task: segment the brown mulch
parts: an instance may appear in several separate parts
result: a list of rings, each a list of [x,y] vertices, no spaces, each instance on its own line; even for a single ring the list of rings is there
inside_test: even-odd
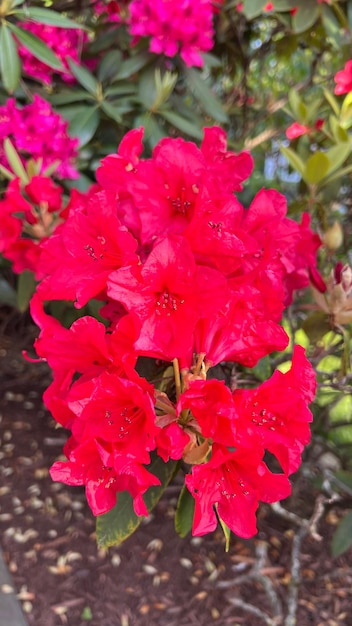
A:
[[[61,453],[67,433],[57,428],[40,401],[42,392],[49,381],[49,373],[44,364],[32,365],[25,362],[7,341],[0,344],[0,369],[4,391],[0,421],[0,527],[2,548],[29,626],[85,626],[209,626],[262,626],[264,619],[235,604],[239,600],[256,607],[271,618],[278,612],[274,602],[282,603],[284,618],[291,575],[291,548],[296,528],[277,516],[267,506],[261,509],[258,521],[259,535],[249,542],[232,537],[229,553],[224,552],[224,540],[219,532],[200,538],[179,539],[173,528],[177,487],[171,484],[153,513],[123,545],[105,551],[96,548],[95,521],[86,503],[83,490],[52,482],[47,469]],[[352,550],[335,559],[330,554],[330,540],[341,512],[330,509],[319,525],[322,542],[307,536],[303,543],[301,561],[301,582],[298,599],[297,626],[352,626]],[[284,505],[302,516],[311,514],[315,491],[302,477],[295,484],[293,498]],[[258,548],[265,548],[266,554],[259,578],[248,578],[255,564]],[[264,589],[265,581],[274,592],[274,601]]]

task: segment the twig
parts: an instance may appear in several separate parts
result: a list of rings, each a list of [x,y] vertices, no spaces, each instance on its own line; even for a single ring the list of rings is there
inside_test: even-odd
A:
[[[278,622],[274,619],[271,618],[265,613],[253,605],[245,602],[240,599],[236,598],[228,598],[229,603],[243,610],[256,616],[264,621],[267,626],[277,626]]]

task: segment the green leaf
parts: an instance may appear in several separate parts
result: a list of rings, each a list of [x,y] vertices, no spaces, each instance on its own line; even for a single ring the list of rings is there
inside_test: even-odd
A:
[[[27,49],[38,59],[50,67],[55,70],[64,70],[61,62],[48,46],[40,39],[28,31],[26,31],[14,25],[13,23],[7,22],[8,28],[12,31],[23,46]]]
[[[331,114],[330,113],[329,120],[329,124],[335,140],[337,144],[338,143],[348,142],[348,134],[346,130],[341,127],[335,115]]]
[[[342,179],[342,177],[351,173],[352,173],[352,165],[350,165],[343,168],[339,169],[330,176],[327,177],[324,181],[324,186],[326,186],[333,182],[337,180]]]
[[[333,536],[332,541],[331,550],[332,548],[332,554],[334,557],[338,557],[349,549],[352,545],[352,511],[349,511],[344,517],[339,524]]]
[[[16,292],[10,284],[4,279],[0,277],[0,303],[13,307],[17,307],[17,297]]]
[[[330,161],[326,153],[321,152],[317,151],[309,157],[305,165],[305,169],[302,175],[305,181],[309,184],[317,184],[326,176],[329,171],[330,165]]]
[[[137,72],[144,67],[151,61],[152,57],[149,53],[142,53],[129,58],[120,65],[120,67],[114,76],[114,80],[120,80],[128,78]]]
[[[287,160],[292,167],[302,175],[305,169],[305,165],[303,161],[296,152],[289,148],[283,146],[279,148],[281,152]]]
[[[332,93],[326,89],[325,88],[323,92],[327,101],[330,105],[335,114],[335,115],[339,116],[340,114],[340,109],[338,101]]]
[[[228,552],[229,550],[230,545],[231,531],[230,529],[220,517],[219,515],[218,517],[219,521],[224,534],[225,540],[225,552]]]
[[[36,283],[33,272],[26,270],[19,274],[18,278],[17,295],[17,307],[21,312],[25,312],[28,308],[29,302],[34,292],[36,287]]]
[[[344,470],[340,470],[335,473],[335,475],[336,479],[340,482],[347,486],[348,489],[352,491],[352,472],[349,472]]]
[[[36,7],[30,7],[25,10],[19,9],[14,12],[17,17],[25,21],[31,21],[54,26],[70,29],[87,29],[84,25],[74,21],[53,10]]]
[[[307,113],[307,109],[300,96],[296,89],[290,89],[288,95],[288,102],[295,119],[301,123],[306,123]]]
[[[203,139],[203,134],[202,130],[195,125],[195,124],[181,116],[180,114],[175,111],[169,110],[159,109],[158,114],[162,116],[165,120],[185,134],[196,139],[201,140]]]
[[[342,165],[346,161],[350,154],[352,150],[352,145],[346,142],[343,142],[329,149],[326,154],[330,162],[329,168],[327,174],[331,174]]]
[[[27,173],[17,152],[10,139],[9,138],[5,138],[3,146],[4,148],[5,155],[9,164],[16,176],[20,178],[23,184],[28,184],[29,180]]]
[[[90,72],[84,67],[76,63],[73,59],[68,57],[67,61],[71,71],[74,76],[80,84],[82,86],[90,93],[94,96],[97,96],[99,92],[99,83],[91,72]]]
[[[104,100],[101,104],[101,108],[108,117],[113,120],[119,124],[122,122],[122,118],[120,113],[118,109],[108,102]]]
[[[195,504],[195,500],[185,485],[184,485],[181,491],[178,501],[176,510],[175,521],[175,529],[179,536],[183,539],[190,532],[192,528]]]
[[[319,16],[319,7],[315,4],[316,0],[314,0],[314,4],[306,0],[305,5],[299,6],[297,11],[294,15],[292,19],[292,23],[293,29],[295,33],[300,33],[305,31],[309,29],[315,23]]]
[[[340,123],[342,127],[348,129],[352,124],[352,91],[345,96],[345,97],[342,104],[340,115]]]
[[[243,12],[247,19],[252,19],[257,16],[261,14],[263,10],[265,5],[267,4],[267,0],[244,0],[243,5]]]
[[[72,90],[63,91],[57,94],[50,96],[50,101],[54,106],[58,106],[68,104],[85,100],[89,100],[92,101],[92,96],[83,90]]]
[[[303,322],[302,327],[304,331],[308,337],[311,344],[314,345],[321,340],[324,335],[332,329],[329,323],[327,314],[321,311],[316,311],[307,317]]]
[[[117,504],[113,509],[106,513],[97,517],[96,524],[97,540],[100,547],[106,548],[113,545],[118,545],[130,536],[138,527],[144,518],[135,514],[133,507],[133,500],[130,494],[124,491],[118,494],[117,499]],[[159,457],[156,456],[148,468],[150,472],[157,476],[161,482],[161,486],[152,487],[144,494],[143,498],[149,512],[154,508],[174,474],[177,467],[177,461],[170,461],[166,463]]]
[[[109,80],[115,76],[119,69],[122,63],[122,54],[120,50],[111,50],[105,54],[102,60],[99,65],[98,70],[98,77],[100,81],[105,81]]]
[[[73,116],[69,125],[69,132],[71,136],[78,137],[80,146],[81,147],[89,142],[94,135],[98,127],[100,119],[100,116],[96,106],[92,107],[85,106],[87,107],[80,107]]]
[[[225,123],[228,122],[228,117],[222,106],[221,102],[216,97],[207,85],[205,81],[201,76],[200,72],[192,68],[185,68],[184,70],[187,82],[191,91],[193,92],[195,97],[199,102],[204,111],[215,120]]]
[[[270,362],[270,358],[267,356],[260,359],[255,367],[254,366],[251,370],[258,380],[262,381],[262,382],[266,380],[271,376],[272,372],[272,370]]]
[[[0,28],[0,62],[2,78],[5,89],[10,93],[14,91],[18,85],[21,71],[21,66],[16,44],[5,23]]]
[[[108,97],[112,96],[131,95],[135,95],[136,93],[136,85],[126,82],[127,83],[122,83],[117,85],[113,85],[109,87],[104,91],[104,95]]]

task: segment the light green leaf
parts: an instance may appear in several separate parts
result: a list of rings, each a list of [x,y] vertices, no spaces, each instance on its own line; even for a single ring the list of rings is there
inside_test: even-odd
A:
[[[17,152],[10,139],[5,137],[4,144],[4,149],[5,155],[10,166],[12,170],[16,175],[16,176],[20,178],[23,184],[28,184],[29,180],[27,173]]]
[[[326,153],[321,152],[317,151],[309,157],[305,165],[305,169],[302,175],[305,181],[309,184],[317,184],[326,176],[329,171],[330,165],[330,161]]]
[[[330,114],[329,119],[329,124],[332,132],[334,136],[335,141],[339,144],[342,142],[348,142],[349,137],[347,131],[341,127],[338,121],[338,120],[334,114]]]
[[[27,49],[38,59],[50,67],[55,70],[64,70],[61,62],[48,46],[40,39],[28,31],[26,31],[14,25],[13,23],[7,22],[8,28],[12,31],[23,46]]]
[[[305,169],[305,165],[303,161],[296,152],[289,148],[283,146],[279,148],[281,152],[287,160],[292,167],[302,175]]]
[[[19,9],[14,12],[17,17],[25,21],[31,21],[54,26],[61,27],[67,29],[86,29],[85,26],[66,17],[56,11],[38,7],[30,7],[25,10]]]
[[[225,552],[228,552],[229,550],[230,545],[231,531],[230,529],[220,517],[219,515],[218,517],[219,521],[224,534],[225,540]]]
[[[307,119],[307,108],[305,105],[296,89],[290,89],[288,96],[288,102],[295,119],[301,123],[306,123]]]
[[[323,92],[327,101],[330,105],[335,114],[335,115],[339,117],[340,113],[340,109],[338,101],[332,93],[326,89],[325,88]]]
[[[327,174],[331,174],[337,170],[348,158],[352,150],[352,145],[346,142],[343,142],[329,149],[326,154],[330,162],[329,168]]]
[[[70,135],[79,139],[80,147],[86,144],[92,139],[99,125],[100,117],[97,107],[85,106],[87,107],[81,107],[77,109],[70,122],[69,127],[69,131]]]
[[[192,68],[185,68],[184,71],[188,85],[195,97],[199,102],[203,110],[214,119],[224,123],[228,121],[228,117],[222,106],[221,102],[216,97],[212,91],[211,91],[202,77],[199,71]]]
[[[339,524],[333,536],[332,541],[331,550],[332,548],[332,554],[334,557],[338,557],[349,549],[352,545],[352,511],[349,511],[344,517]]]
[[[314,4],[306,0],[304,5],[299,6],[297,12],[293,15],[292,21],[293,29],[295,33],[300,33],[305,31],[309,29],[315,23],[319,16],[319,9],[316,4],[316,0],[314,0]]]
[[[106,548],[113,545],[118,545],[130,536],[138,527],[144,518],[135,514],[133,507],[133,500],[129,493],[124,491],[118,494],[117,499],[117,504],[113,509],[106,513],[97,517],[96,524],[97,540],[100,547]],[[177,461],[171,461],[164,463],[160,457],[156,457],[148,468],[150,472],[157,476],[161,482],[161,486],[152,487],[144,494],[143,498],[149,512],[154,508],[174,474],[177,465]]]
[[[159,109],[158,113],[168,122],[182,132],[189,136],[202,141],[203,135],[203,131],[193,123],[185,118],[175,111],[169,110]]]
[[[184,485],[181,491],[178,501],[176,510],[175,521],[175,529],[179,536],[183,539],[190,532],[192,528],[195,504],[194,498],[185,485]]]
[[[80,84],[82,86],[91,94],[94,96],[97,96],[99,92],[99,84],[94,76],[89,70],[82,66],[78,64],[70,58],[66,58],[71,71],[74,76]]]
[[[267,0],[244,0],[243,5],[243,12],[247,19],[252,19],[257,16],[261,14],[263,10],[265,5],[267,4]]]
[[[10,93],[14,91],[18,85],[20,77],[21,66],[16,44],[5,23],[0,26],[0,62],[2,78],[5,89]]]

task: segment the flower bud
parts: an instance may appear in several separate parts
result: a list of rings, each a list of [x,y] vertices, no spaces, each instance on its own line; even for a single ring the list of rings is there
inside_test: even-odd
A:
[[[343,243],[343,231],[341,225],[338,221],[335,221],[333,225],[324,233],[322,237],[324,244],[329,251],[332,252],[336,251]]]

